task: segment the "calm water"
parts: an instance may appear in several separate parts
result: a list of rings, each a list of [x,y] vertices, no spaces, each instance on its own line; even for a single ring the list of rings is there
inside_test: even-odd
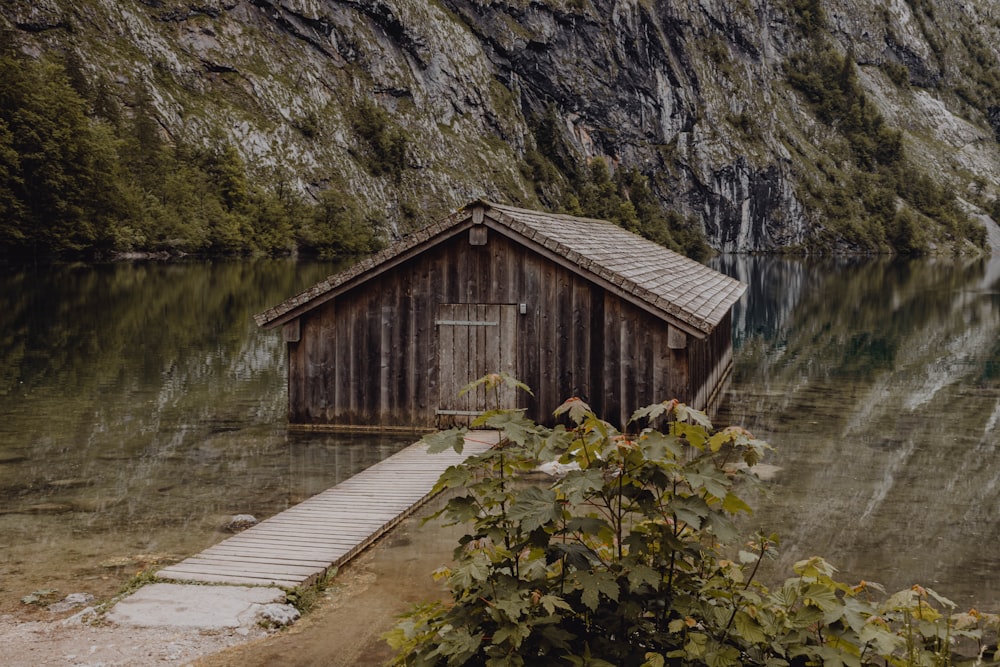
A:
[[[1000,610],[1000,261],[882,261],[865,263],[724,258],[722,269],[749,282],[749,295],[736,313],[736,358],[733,384],[717,423],[741,423],[778,449],[768,462],[781,467],[767,495],[756,499],[755,523],[784,537],[779,570],[785,575],[795,560],[813,555],[824,555],[852,583],[864,578],[898,590],[919,582],[963,605]]]
[[[0,611],[18,608],[20,598],[39,589],[58,588],[61,594],[83,590],[107,595],[156,558],[189,555],[223,538],[217,527],[236,512],[265,517],[328,487],[409,443],[413,438],[361,439],[290,433],[285,427],[285,365],[279,333],[258,331],[251,316],[333,272],[332,265],[262,261],[178,264],[125,264],[0,274],[0,525]],[[898,588],[920,580],[965,605],[1000,611],[1000,476],[1000,263],[946,261],[838,263],[723,257],[719,267],[752,285],[735,318],[737,353],[733,382],[717,424],[742,423],[778,448],[768,463],[781,467],[766,495],[756,499],[756,522],[783,535],[782,568],[807,555],[824,554],[850,579],[868,578]]]
[[[217,529],[233,514],[248,513],[262,519],[323,490],[412,442],[413,438],[358,438],[290,433],[285,428],[286,395],[283,344],[278,333],[258,331],[251,315],[330,275],[333,265],[274,261],[62,267],[0,276],[0,501],[0,611],[18,607],[20,598],[39,589],[113,593],[124,580],[158,559],[192,554],[225,537]]]

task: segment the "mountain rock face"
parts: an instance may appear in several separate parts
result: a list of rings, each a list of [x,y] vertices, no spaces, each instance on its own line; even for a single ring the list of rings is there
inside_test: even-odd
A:
[[[612,168],[640,171],[661,206],[697,223],[716,250],[749,252],[805,247],[827,224],[804,188],[845,177],[841,157],[829,152],[841,130],[836,119],[824,121],[815,101],[789,83],[789,63],[799,54],[815,54],[819,44],[851,64],[866,105],[875,105],[885,125],[900,131],[907,160],[957,199],[968,214],[990,214],[1000,180],[1000,82],[997,78],[1000,12],[990,0],[613,0],[15,0],[0,7],[0,25],[24,53],[69,51],[79,56],[90,79],[107,81],[126,106],[136,86],[150,91],[164,135],[196,139],[222,130],[260,179],[280,178],[313,195],[331,186],[350,192],[369,209],[381,212],[398,234],[479,196],[527,206],[558,207],[558,184],[539,185],[526,163],[535,150],[564,175],[598,157]],[[387,135],[406,146],[403,157],[377,168]]]

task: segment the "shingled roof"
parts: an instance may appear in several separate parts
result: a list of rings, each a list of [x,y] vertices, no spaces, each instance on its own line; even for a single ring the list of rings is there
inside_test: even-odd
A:
[[[668,319],[677,321],[703,335],[711,332],[747,288],[743,283],[606,221],[527,210],[479,200],[470,204],[441,221],[412,234],[340,273],[331,276],[312,287],[255,317],[258,326],[270,327],[279,325],[388,267],[466,228],[479,214],[486,225],[544,249],[561,258],[565,264],[580,274],[610,285]]]

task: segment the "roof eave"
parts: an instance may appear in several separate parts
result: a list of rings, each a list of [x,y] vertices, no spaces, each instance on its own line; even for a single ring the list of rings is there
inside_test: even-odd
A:
[[[484,222],[489,228],[517,241],[528,248],[628,302],[699,339],[705,338],[716,326],[711,323],[688,322],[665,308],[657,306],[656,301],[665,301],[657,298],[653,300],[641,298],[641,292],[645,289],[628,280],[617,283],[611,278],[603,276],[599,270],[600,266],[593,263],[590,259],[572,251],[561,254],[556,247],[551,248],[543,243],[548,237],[543,237],[543,242],[538,241],[534,238],[536,234],[532,228],[512,218],[501,212],[497,215],[488,211]]]
[[[254,316],[256,323],[264,329],[276,328],[333,299],[356,286],[390,270],[446,239],[461,233],[473,225],[473,214],[471,208],[464,208],[440,222],[413,233],[380,252],[366,258],[343,272],[331,276],[301,293],[272,308]]]
[[[419,230],[342,272],[334,275],[274,307],[255,316],[256,324],[266,329],[278,327],[327,302],[365,282],[400,265],[434,245],[461,233],[474,225],[482,224],[507,237],[628,302],[698,339],[702,339],[709,335],[747,289],[741,282],[718,302],[707,317],[695,315],[631,280],[608,270],[588,256],[576,252],[488,202],[480,200],[467,205],[439,222]]]

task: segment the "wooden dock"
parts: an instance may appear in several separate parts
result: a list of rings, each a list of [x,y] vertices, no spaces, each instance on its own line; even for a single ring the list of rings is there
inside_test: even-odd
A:
[[[426,446],[418,442],[329,489],[193,556],[156,572],[159,579],[245,585],[264,585],[291,588],[308,585],[323,577],[331,567],[342,565],[398,523],[427,499],[434,484],[445,469],[497,444],[499,436],[497,431],[473,431],[467,435],[463,455],[450,451],[432,455],[426,452]]]

